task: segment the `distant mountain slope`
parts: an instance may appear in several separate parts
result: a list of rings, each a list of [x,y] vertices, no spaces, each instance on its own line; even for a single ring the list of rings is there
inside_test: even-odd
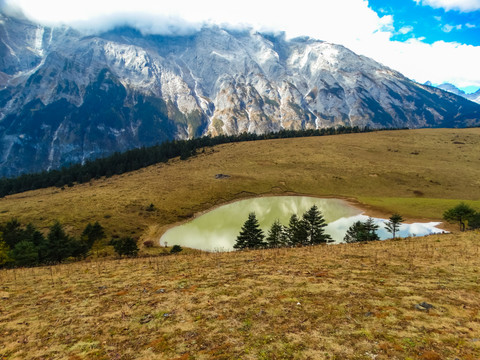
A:
[[[467,94],[462,90],[461,90],[452,84],[448,83],[444,83],[436,87],[441,89],[463,97],[469,100],[480,104],[480,89],[474,93],[468,94]]]
[[[143,35],[135,29],[123,28],[100,34],[87,36],[67,27],[50,28],[0,14],[0,174],[9,176],[21,173],[49,169],[135,147],[150,145],[174,138],[182,139],[207,134],[236,134],[246,131],[260,133],[280,130],[352,125],[376,127],[462,127],[480,124],[480,106],[450,93],[413,82],[398,73],[368,58],[360,56],[341,46],[307,38],[287,40],[283,37],[244,31],[234,31],[211,27],[188,36],[173,36]]]

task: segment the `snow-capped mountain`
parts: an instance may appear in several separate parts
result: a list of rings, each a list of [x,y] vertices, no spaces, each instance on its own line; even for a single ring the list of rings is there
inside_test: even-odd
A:
[[[341,46],[308,38],[286,39],[282,36],[209,27],[187,36],[144,35],[132,28],[119,28],[105,33],[85,35],[69,27],[46,27],[21,19],[0,15],[0,175],[10,176],[25,172],[56,168],[65,164],[78,162],[135,147],[152,145],[173,138],[182,139],[208,134],[237,134],[246,131],[260,133],[280,130],[352,125],[376,127],[460,127],[480,124],[480,106],[450,93],[413,82],[397,72]]]
[[[436,87],[449,92],[450,92],[459,96],[461,96],[469,100],[480,104],[480,89],[478,90],[474,93],[468,94],[454,85],[449,83],[444,83]],[[427,82],[426,85],[431,85],[431,83]]]

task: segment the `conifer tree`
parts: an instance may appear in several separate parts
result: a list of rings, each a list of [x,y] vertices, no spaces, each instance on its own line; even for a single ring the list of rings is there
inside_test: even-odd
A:
[[[89,222],[86,227],[82,233],[81,238],[82,242],[84,242],[89,250],[91,249],[94,244],[94,243],[106,238],[105,232],[103,227],[96,221],[93,225]]]
[[[344,242],[349,243],[362,242],[365,237],[365,233],[364,224],[360,221],[356,221],[349,227],[346,233],[344,238]]]
[[[331,236],[325,233],[324,229],[327,225],[321,213],[316,205],[313,205],[303,216],[303,220],[305,223],[307,236],[306,239],[306,245],[314,245],[331,242],[332,240]]]
[[[379,235],[378,237],[377,231],[379,227],[379,225],[375,224],[374,220],[371,216],[364,222],[365,234],[366,238],[364,239],[367,241],[373,241],[380,240]]]
[[[61,224],[57,220],[50,228],[47,238],[49,249],[48,260],[54,262],[60,262],[68,257],[72,256],[74,244],[74,239],[67,235],[64,230]]]
[[[276,248],[283,247],[287,244],[288,240],[284,226],[280,224],[279,220],[277,219],[272,225],[268,233],[266,240],[267,246],[270,248]]]
[[[24,239],[24,231],[21,226],[20,222],[17,219],[13,218],[6,223],[6,224],[2,226],[2,229],[0,229],[3,233],[3,239],[10,249],[13,249],[18,243]]]
[[[240,233],[237,237],[236,242],[233,247],[236,249],[256,249],[261,248],[265,246],[264,240],[264,236],[263,232],[260,228],[258,221],[254,212],[249,214],[249,215],[247,220],[242,227]]]
[[[26,228],[24,232],[25,236],[25,240],[32,243],[34,245],[38,255],[38,262],[43,264],[46,260],[49,252],[49,246],[47,241],[42,233],[36,229],[36,228],[33,224],[29,223]]]
[[[392,238],[394,239],[396,238],[396,234],[399,229],[401,224],[404,220],[402,216],[396,213],[390,217],[388,222],[385,224],[385,228],[388,232],[392,233]]]
[[[306,242],[307,236],[307,232],[306,225],[303,219],[299,220],[297,215],[294,214],[290,217],[288,229],[287,227],[288,241],[290,246],[303,246]]]
[[[370,216],[367,221],[364,222],[358,221],[351,225],[347,231],[345,236],[344,241],[348,243],[361,242],[379,240],[379,235],[375,232],[378,230],[379,226],[375,224],[373,219]]]
[[[32,242],[25,240],[20,241],[11,252],[11,257],[14,261],[15,265],[20,266],[30,266],[35,265],[38,261],[38,250]]]

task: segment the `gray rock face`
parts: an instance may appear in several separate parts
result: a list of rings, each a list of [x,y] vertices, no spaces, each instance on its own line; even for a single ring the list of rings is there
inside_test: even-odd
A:
[[[366,57],[360,56],[341,46],[307,38],[287,40],[283,37],[244,31],[229,31],[213,26],[188,36],[144,35],[132,28],[120,28],[102,34],[86,35],[67,27],[51,28],[9,17],[0,14],[0,175],[11,176],[21,173],[55,168],[139,146],[148,146],[170,139],[184,139],[202,135],[237,134],[245,131],[259,133],[290,129],[320,128],[340,125],[382,127],[460,127],[480,124],[480,106],[448,92],[412,82],[400,74]]]

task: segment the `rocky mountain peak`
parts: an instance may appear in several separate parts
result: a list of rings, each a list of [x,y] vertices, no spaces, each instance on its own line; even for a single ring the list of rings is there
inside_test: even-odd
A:
[[[291,129],[330,127],[339,125],[381,127],[438,127],[479,125],[480,106],[448,92],[412,82],[399,73],[363,56],[359,56],[342,46],[309,38],[286,39],[283,34],[266,34],[245,30],[239,31],[210,26],[183,36],[144,35],[136,29],[125,27],[98,34],[85,34],[67,27],[51,28],[2,15],[0,25],[0,175],[15,175],[22,172],[49,169],[135,147],[152,145],[173,138],[181,139],[204,135],[237,134],[245,131],[259,133]]]

